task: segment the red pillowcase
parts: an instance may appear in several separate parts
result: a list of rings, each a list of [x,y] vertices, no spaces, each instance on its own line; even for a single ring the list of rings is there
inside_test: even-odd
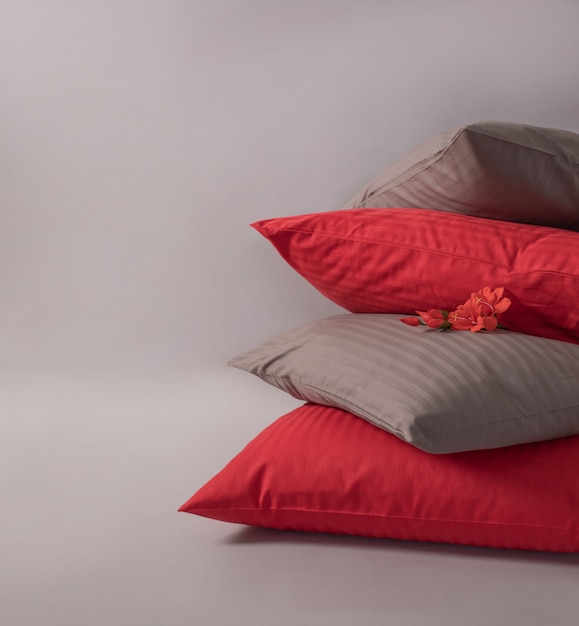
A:
[[[505,293],[513,302],[500,320],[508,329],[544,337],[579,343],[579,233],[555,228],[508,222],[420,209],[354,209],[264,220],[251,224],[271,242],[286,261],[325,296],[353,313],[411,313],[432,308],[452,310],[482,287],[505,287]]]
[[[342,410],[311,404],[307,404],[280,418],[259,435],[219,473],[184,504],[179,510],[220,520],[273,528],[519,549],[564,552],[579,552],[579,491],[576,484],[579,471],[579,436],[503,448],[442,455],[430,455]]]

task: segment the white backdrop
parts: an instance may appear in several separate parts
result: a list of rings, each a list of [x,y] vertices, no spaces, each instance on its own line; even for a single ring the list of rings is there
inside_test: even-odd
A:
[[[565,624],[577,609],[578,559],[346,539],[257,533],[174,513],[176,508],[267,423],[298,403],[245,374],[227,369],[226,360],[274,333],[340,310],[293,273],[248,223],[262,218],[336,209],[381,169],[427,138],[462,123],[493,119],[579,131],[579,4],[573,0],[293,0],[0,0],[0,371],[1,604],[11,626],[120,624],[327,624],[486,624],[489,614],[500,623]],[[423,605],[416,604],[416,584],[430,586]]]

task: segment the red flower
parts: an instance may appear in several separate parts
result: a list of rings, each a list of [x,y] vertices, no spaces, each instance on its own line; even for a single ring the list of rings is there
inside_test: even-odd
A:
[[[473,333],[483,329],[491,331],[497,327],[498,323],[497,318],[493,315],[479,315],[480,309],[478,301],[469,300],[465,304],[460,306],[454,311],[449,314],[448,320],[451,324],[451,328],[455,330],[469,330]]]
[[[511,300],[503,296],[504,288],[491,289],[490,287],[485,287],[477,292],[473,292],[468,300],[463,304],[457,307],[455,311],[449,313],[443,310],[431,309],[427,311],[416,311],[420,318],[402,318],[401,321],[413,327],[422,324],[434,329],[468,330],[474,332],[481,330],[494,331],[498,325],[497,315],[505,312],[511,306]]]
[[[419,326],[421,323],[419,319],[415,317],[409,317],[405,318],[400,318],[402,322],[411,326]]]
[[[476,293],[471,294],[471,300],[474,299],[479,303],[480,307],[479,311],[481,315],[496,315],[504,312],[511,306],[511,299],[504,297],[503,298],[504,288],[498,288],[493,290],[489,287],[485,287]]]
[[[451,328],[457,330],[469,330],[472,332],[476,332],[480,330],[495,330],[498,325],[496,314],[504,312],[509,308],[511,301],[507,298],[503,296],[504,289],[500,288],[493,290],[488,287],[486,287],[481,290],[472,294],[469,300],[449,314],[448,319],[451,324]]]
[[[415,311],[422,319],[425,324],[430,328],[450,328],[450,324],[447,320],[448,316],[448,312],[446,311],[434,309],[430,309],[427,311]]]

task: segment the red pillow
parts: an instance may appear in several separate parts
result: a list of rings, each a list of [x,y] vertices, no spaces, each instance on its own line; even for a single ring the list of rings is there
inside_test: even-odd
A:
[[[273,244],[285,260],[324,295],[349,311],[359,313],[411,313],[432,308],[452,310],[482,287],[505,287],[505,293],[512,301],[511,307],[500,319],[508,329],[544,337],[579,343],[579,233],[550,227],[530,225],[420,209],[355,209],[264,220],[251,224]]]
[[[507,548],[562,552],[579,552],[579,436],[503,448],[441,455],[430,455],[342,410],[308,403],[280,418],[259,435],[219,473],[186,502],[179,510],[219,520],[273,528]]]

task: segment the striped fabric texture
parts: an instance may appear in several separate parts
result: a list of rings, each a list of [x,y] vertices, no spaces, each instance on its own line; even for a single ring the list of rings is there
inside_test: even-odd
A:
[[[568,131],[511,123],[490,121],[471,124],[439,135],[418,147],[381,173],[359,191],[344,208],[418,207],[502,220],[544,225],[579,230],[579,135]]]
[[[357,313],[407,313],[434,308],[452,310],[484,286],[503,288],[513,304],[500,320],[508,329],[548,338],[579,343],[579,307],[576,302],[579,291],[579,232],[419,209],[356,209],[270,219],[252,225],[271,242],[286,261],[326,297],[348,310]]]
[[[401,324],[399,315],[377,314],[346,314],[315,321],[280,335],[231,361],[230,365],[248,372],[302,400],[343,409],[428,452],[445,453],[501,447],[579,434],[579,346],[508,331],[479,332],[434,330]]]
[[[223,521],[288,530],[319,532],[516,549],[567,552],[579,551],[578,509],[579,436],[504,448],[445,455],[430,455],[341,410],[317,405],[305,405],[278,419],[254,439],[222,470],[180,507],[182,511]]]

